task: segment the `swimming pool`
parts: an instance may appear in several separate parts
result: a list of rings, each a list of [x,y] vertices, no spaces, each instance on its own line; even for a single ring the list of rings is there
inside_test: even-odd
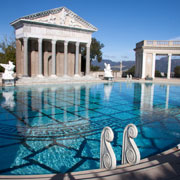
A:
[[[117,164],[121,164],[121,155],[122,135],[124,127],[129,123],[133,123],[137,126],[139,133],[135,141],[140,151],[142,158],[161,152],[174,146],[180,142],[180,86],[170,85],[163,85],[147,83],[122,83],[117,82],[113,83],[98,83],[63,85],[42,85],[9,87],[0,89],[0,174],[14,175],[40,174],[61,173],[99,168],[100,135],[102,130],[106,125],[113,129],[115,138],[112,144],[117,160]]]

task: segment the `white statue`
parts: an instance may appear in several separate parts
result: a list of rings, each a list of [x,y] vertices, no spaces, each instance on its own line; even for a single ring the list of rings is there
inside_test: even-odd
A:
[[[14,66],[13,62],[9,61],[9,64],[0,64],[5,70],[3,74],[2,75],[2,79],[9,80],[10,80],[14,79],[13,74],[14,76],[14,72],[15,64]]]
[[[100,153],[100,168],[113,169],[117,168],[116,167],[116,159],[115,154],[111,146],[110,142],[112,142],[114,138],[114,134],[111,128],[109,127],[105,127],[102,132],[101,135]]]
[[[67,15],[69,14],[65,11],[64,7],[61,12],[59,17],[60,23],[61,25],[65,25],[66,23]]]
[[[132,75],[130,73],[129,78],[131,81],[132,79]]]
[[[104,63],[105,67],[104,71],[105,73],[104,77],[107,78],[113,78],[112,73],[111,67],[110,64],[108,64]]]
[[[140,153],[137,147],[135,142],[134,142],[133,138],[136,138],[138,134],[138,131],[135,125],[133,124],[128,124],[125,128],[123,133],[123,137],[122,154],[122,164],[135,164],[139,163],[140,159]]]
[[[48,23],[50,23],[55,24],[56,18],[54,15],[50,14],[48,18]]]

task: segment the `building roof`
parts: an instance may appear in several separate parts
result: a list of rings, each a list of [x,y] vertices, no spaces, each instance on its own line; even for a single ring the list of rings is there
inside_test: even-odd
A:
[[[57,8],[40,12],[31,14],[26,16],[24,16],[10,23],[11,25],[15,27],[17,23],[21,22],[36,23],[44,25],[55,25],[61,27],[65,27],[77,29],[85,30],[94,32],[97,31],[97,28],[91,24],[86,21],[82,18],[67,8],[65,7],[61,7]]]

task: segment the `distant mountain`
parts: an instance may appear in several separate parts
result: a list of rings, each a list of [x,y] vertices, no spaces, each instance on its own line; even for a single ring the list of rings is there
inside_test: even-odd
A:
[[[120,68],[120,62],[115,62],[111,60],[105,59],[104,59],[100,62],[96,61],[92,61],[92,65],[95,66],[101,67],[100,68],[100,70],[104,70],[104,63],[110,64],[111,65],[111,69],[114,70],[118,70],[119,72]],[[123,71],[125,71],[129,69],[133,66],[135,65],[135,61],[122,61]]]
[[[112,69],[112,70],[116,70],[119,71],[120,69],[120,62],[115,62],[111,60],[105,59],[103,59],[100,63],[97,61],[92,61],[92,65],[95,66],[101,67],[100,68],[100,70],[104,70],[104,63],[110,64]],[[167,57],[163,57],[159,60],[156,60],[156,62],[155,69],[161,72],[167,73],[168,59]],[[123,71],[127,71],[129,69],[133,66],[135,65],[135,61],[122,61],[123,69]],[[171,62],[171,72],[173,72],[175,67],[178,66],[180,66],[180,59],[172,59]]]
[[[166,57],[161,58],[160,60],[156,60],[156,62],[155,69],[161,72],[167,73],[168,62],[168,58]],[[180,66],[180,59],[172,59],[171,62],[171,72],[174,72],[174,69],[176,66]]]

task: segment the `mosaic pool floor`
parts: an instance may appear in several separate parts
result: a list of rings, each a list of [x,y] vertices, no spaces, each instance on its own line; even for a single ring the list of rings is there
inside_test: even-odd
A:
[[[115,138],[112,144],[117,160],[117,164],[121,164],[121,155],[122,135],[124,127],[130,123],[134,123],[138,128],[139,134],[135,140],[140,150],[142,158],[161,152],[174,146],[180,143],[180,86],[151,84],[129,83],[93,83],[84,85],[80,84],[66,85],[40,85],[23,87],[19,86],[12,88],[4,88],[0,89],[0,174],[15,174],[19,175],[30,174],[40,174],[61,173],[99,168],[100,135],[102,130],[105,126],[109,126],[113,129]]]

